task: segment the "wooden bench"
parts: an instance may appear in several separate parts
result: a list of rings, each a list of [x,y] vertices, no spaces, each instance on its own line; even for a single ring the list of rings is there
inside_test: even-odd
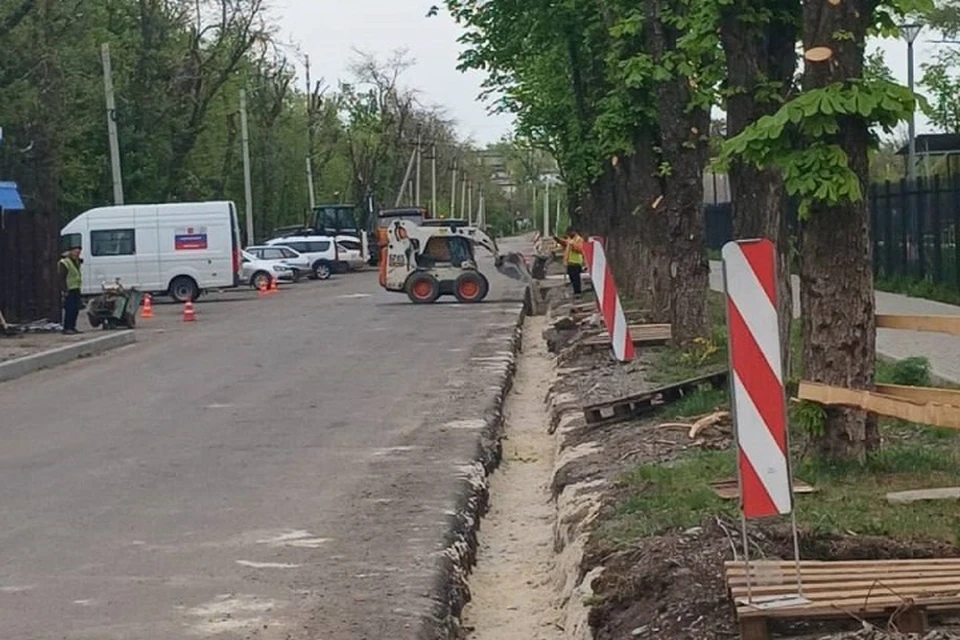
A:
[[[798,594],[795,563],[791,561],[751,561],[750,566],[750,585],[748,601],[747,569],[742,561],[732,561],[725,564],[726,584],[735,603],[742,640],[768,640],[767,623],[773,619],[803,620],[814,619],[887,619],[903,633],[924,633],[927,629],[927,611],[960,611],[960,559],[849,561],[804,561],[800,562],[804,602],[790,602],[786,599]]]

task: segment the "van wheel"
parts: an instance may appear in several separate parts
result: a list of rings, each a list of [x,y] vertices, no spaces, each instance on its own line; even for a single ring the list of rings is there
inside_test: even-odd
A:
[[[313,265],[313,273],[315,278],[321,280],[328,280],[331,276],[331,268],[329,264],[322,262],[318,262]]]
[[[198,297],[199,289],[195,281],[191,278],[187,276],[179,276],[172,281],[169,290],[170,295],[177,303],[184,303],[188,301],[193,301]]]

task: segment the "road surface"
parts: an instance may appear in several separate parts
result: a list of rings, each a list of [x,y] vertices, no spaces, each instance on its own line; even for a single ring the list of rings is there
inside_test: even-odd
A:
[[[264,301],[245,293],[232,301],[198,303],[199,322],[190,326],[176,321],[176,307],[158,305],[159,319],[141,326],[139,345],[0,385],[0,636],[6,639],[167,640],[190,637],[349,640],[413,637],[433,586],[435,556],[443,547],[453,483],[477,447],[458,433],[467,418],[481,416],[490,383],[486,363],[495,358],[517,317],[520,290],[493,274],[491,300],[486,304],[417,306],[378,289],[374,272],[293,286]]]

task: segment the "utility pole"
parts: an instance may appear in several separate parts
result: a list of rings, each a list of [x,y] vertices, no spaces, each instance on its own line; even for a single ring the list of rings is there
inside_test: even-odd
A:
[[[914,90],[914,43],[922,28],[921,24],[908,24],[901,26],[901,32],[907,43],[908,88],[912,93]],[[911,113],[908,132],[908,168],[907,166],[908,180],[911,185],[911,189],[915,188],[915,182],[917,178],[916,171],[916,149],[915,140],[916,136],[915,119],[915,115]]]
[[[312,160],[314,145],[313,106],[313,96],[311,83],[310,64],[309,55],[305,55],[305,59],[307,99],[308,147],[306,162],[308,197],[310,209],[310,215],[312,216],[316,206]]]
[[[468,183],[468,221],[472,226],[474,219],[473,198],[473,194],[474,190],[472,181]]]
[[[478,225],[481,229],[485,229],[486,225],[485,214],[485,199],[484,192],[482,186],[479,189],[478,219]]]
[[[416,162],[416,182],[415,205],[420,208],[421,202],[421,173],[422,151],[422,136],[419,126],[417,131]]]
[[[416,156],[416,149],[411,154],[411,155],[406,168],[405,173],[398,192],[394,207],[399,208],[403,198],[404,193],[407,189]]]
[[[437,150],[435,142],[432,146],[431,157],[431,208],[433,216],[438,216],[437,203]]]
[[[561,206],[561,198],[558,193],[556,200],[556,210],[555,231],[558,236],[561,232],[560,226]]]
[[[467,180],[465,171],[463,171],[463,175],[461,177],[461,197],[460,204],[461,218],[466,218],[463,213],[467,213],[467,205],[466,201],[467,187]]]
[[[451,219],[456,218],[456,198],[457,176],[458,167],[457,166],[458,162],[455,158],[451,174],[452,175],[451,184],[451,191],[450,214]]]
[[[250,158],[249,151],[249,137],[246,102],[246,93],[245,89],[240,89],[241,138],[243,162],[246,215],[247,246],[255,244],[254,233],[252,192]]]
[[[550,236],[550,222],[549,218],[550,210],[549,204],[550,200],[550,186],[549,179],[545,178],[544,205],[543,232],[543,237],[545,238]]]
[[[123,181],[120,157],[115,100],[112,76],[112,66],[108,43],[103,43],[101,48],[107,116],[108,133],[114,198],[115,205],[124,205]]]

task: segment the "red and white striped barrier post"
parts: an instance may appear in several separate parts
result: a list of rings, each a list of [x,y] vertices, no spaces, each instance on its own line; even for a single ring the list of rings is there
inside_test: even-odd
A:
[[[745,520],[789,514],[793,516],[794,543],[797,566],[798,589],[802,597],[799,567],[799,551],[795,519],[787,431],[786,405],[777,306],[777,258],[774,244],[769,239],[729,242],[722,249],[729,339],[731,387],[738,453],[737,461],[743,528],[745,561],[749,563]],[[751,597],[747,567],[748,599]]]
[[[630,362],[635,356],[635,350],[612,274],[606,259],[603,244],[593,237],[583,243],[583,251],[604,324],[610,336],[615,357],[620,362]]]

